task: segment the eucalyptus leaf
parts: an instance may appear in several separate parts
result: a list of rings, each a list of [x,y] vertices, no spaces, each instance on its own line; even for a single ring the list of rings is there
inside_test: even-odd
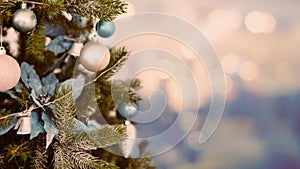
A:
[[[25,85],[29,90],[35,90],[35,93],[38,95],[42,93],[42,87],[41,82],[39,78],[39,77],[36,72],[28,63],[24,62],[21,65],[21,79]]]
[[[77,79],[71,78],[73,79],[69,79],[63,82],[60,86],[58,90],[60,92],[62,92],[62,88],[63,86],[66,87],[72,88],[73,96],[74,99],[77,99],[79,97],[83,90],[85,82],[84,78],[75,78]]]
[[[30,140],[36,137],[41,133],[45,132],[44,128],[41,121],[40,122],[39,117],[37,113],[33,111],[31,113],[31,127]]]
[[[15,99],[19,98],[16,93],[16,92],[21,93],[22,92],[20,88],[24,85],[20,82],[18,82],[16,86],[13,88],[15,90],[9,90],[4,92],[7,94],[12,98]]]
[[[44,122],[44,128],[47,133],[46,138],[46,150],[48,147],[52,142],[54,137],[59,133],[59,129],[58,128],[49,116],[45,113],[42,114],[42,119]]]
[[[6,133],[12,128],[15,126],[18,120],[18,118],[12,118],[11,120],[10,118],[9,124],[6,126],[0,126],[0,135],[2,135]]]
[[[67,30],[64,26],[57,24],[50,23],[46,22],[44,28],[45,37],[46,36],[50,36],[48,37],[54,38],[61,35],[67,35]]]
[[[42,83],[43,87],[42,88],[42,92],[45,93],[49,94],[50,96],[54,96],[56,88],[57,87],[59,82],[54,73],[52,73],[47,76],[43,78],[42,79]]]
[[[69,40],[66,40],[66,37],[68,36],[62,35],[60,36],[58,36],[49,43],[46,47],[49,51],[60,54],[61,53],[63,53],[71,49],[72,46],[74,42]]]

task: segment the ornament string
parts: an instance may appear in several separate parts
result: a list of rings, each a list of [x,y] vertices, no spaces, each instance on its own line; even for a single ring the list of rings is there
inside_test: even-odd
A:
[[[20,112],[9,114],[11,115],[5,115],[7,116],[0,117],[0,120],[11,117],[20,117],[25,115],[23,114],[29,111],[29,109],[32,111],[39,108],[44,108],[42,107],[48,106],[63,99],[72,94],[72,90],[61,97],[54,100],[50,102],[43,104],[39,106],[32,107],[30,108]],[[121,63],[122,60],[120,60],[113,65],[113,66],[106,70],[102,72],[92,80],[84,84],[84,85],[77,88],[73,89],[74,91],[79,90],[83,87],[87,86],[95,82],[102,76],[106,73],[111,70],[120,63]]]

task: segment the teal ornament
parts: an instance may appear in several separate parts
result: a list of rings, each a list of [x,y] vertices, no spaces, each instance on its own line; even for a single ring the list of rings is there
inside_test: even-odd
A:
[[[138,110],[138,106],[134,103],[129,102],[127,103],[122,103],[118,106],[117,110],[120,115],[126,119],[128,119],[132,117],[137,114]]]
[[[35,28],[37,24],[37,20],[36,16],[33,11],[29,9],[24,8],[22,9],[18,9],[13,15],[12,24],[14,28],[18,31],[22,33],[25,33],[31,31]]]
[[[114,22],[110,21],[112,22],[108,22],[100,20],[100,21],[97,22],[96,26],[96,30],[99,36],[105,38],[107,38],[113,35],[115,31],[115,26]]]

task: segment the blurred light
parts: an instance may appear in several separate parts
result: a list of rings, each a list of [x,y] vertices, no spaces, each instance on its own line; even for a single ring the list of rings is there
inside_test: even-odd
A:
[[[212,11],[211,11],[208,17],[208,24],[207,33],[215,37],[219,37],[231,31],[235,30],[241,26],[242,20],[240,13],[234,10],[214,10]]]
[[[247,81],[251,81],[255,79],[257,77],[258,73],[258,68],[256,64],[252,62],[249,61],[244,63],[239,67],[239,75],[243,80]]]
[[[166,83],[166,91],[168,98],[168,106],[170,106],[170,108],[176,112],[180,112],[181,111],[182,103],[181,91],[179,87],[174,79],[168,79]]]
[[[222,65],[225,72],[225,73],[232,74],[236,73],[238,71],[238,67],[240,62],[238,56],[237,56],[233,54],[229,54],[225,55],[222,59]]]
[[[252,12],[248,13],[245,19],[245,25],[248,30],[253,33],[264,33],[266,34],[271,33],[275,30],[276,26],[276,21],[274,17],[274,16],[269,13],[262,12],[256,11],[250,11]]]

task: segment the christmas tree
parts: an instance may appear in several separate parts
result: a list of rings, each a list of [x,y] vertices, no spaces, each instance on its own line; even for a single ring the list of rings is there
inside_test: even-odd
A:
[[[109,47],[96,40],[95,35],[108,38],[114,33],[115,27],[113,20],[119,15],[126,12],[126,3],[120,0],[41,0],[31,1],[9,0],[1,0],[0,5],[1,40],[0,59],[0,168],[117,168],[140,169],[155,168],[150,166],[150,158],[143,151],[144,142],[141,146],[141,158],[134,159],[128,158],[130,154],[130,143],[127,138],[135,136],[134,126],[127,119],[137,113],[140,97],[134,92],[141,87],[139,79],[133,79],[125,81],[112,81],[111,77],[117,72],[125,61],[129,53],[124,47],[120,48]],[[90,119],[97,113],[94,109],[99,109],[104,121],[108,124],[95,126]],[[2,39],[12,32],[18,35],[17,47]],[[121,152],[121,156],[111,152],[110,149],[116,149]],[[94,72],[95,76],[91,76],[90,72]]]

